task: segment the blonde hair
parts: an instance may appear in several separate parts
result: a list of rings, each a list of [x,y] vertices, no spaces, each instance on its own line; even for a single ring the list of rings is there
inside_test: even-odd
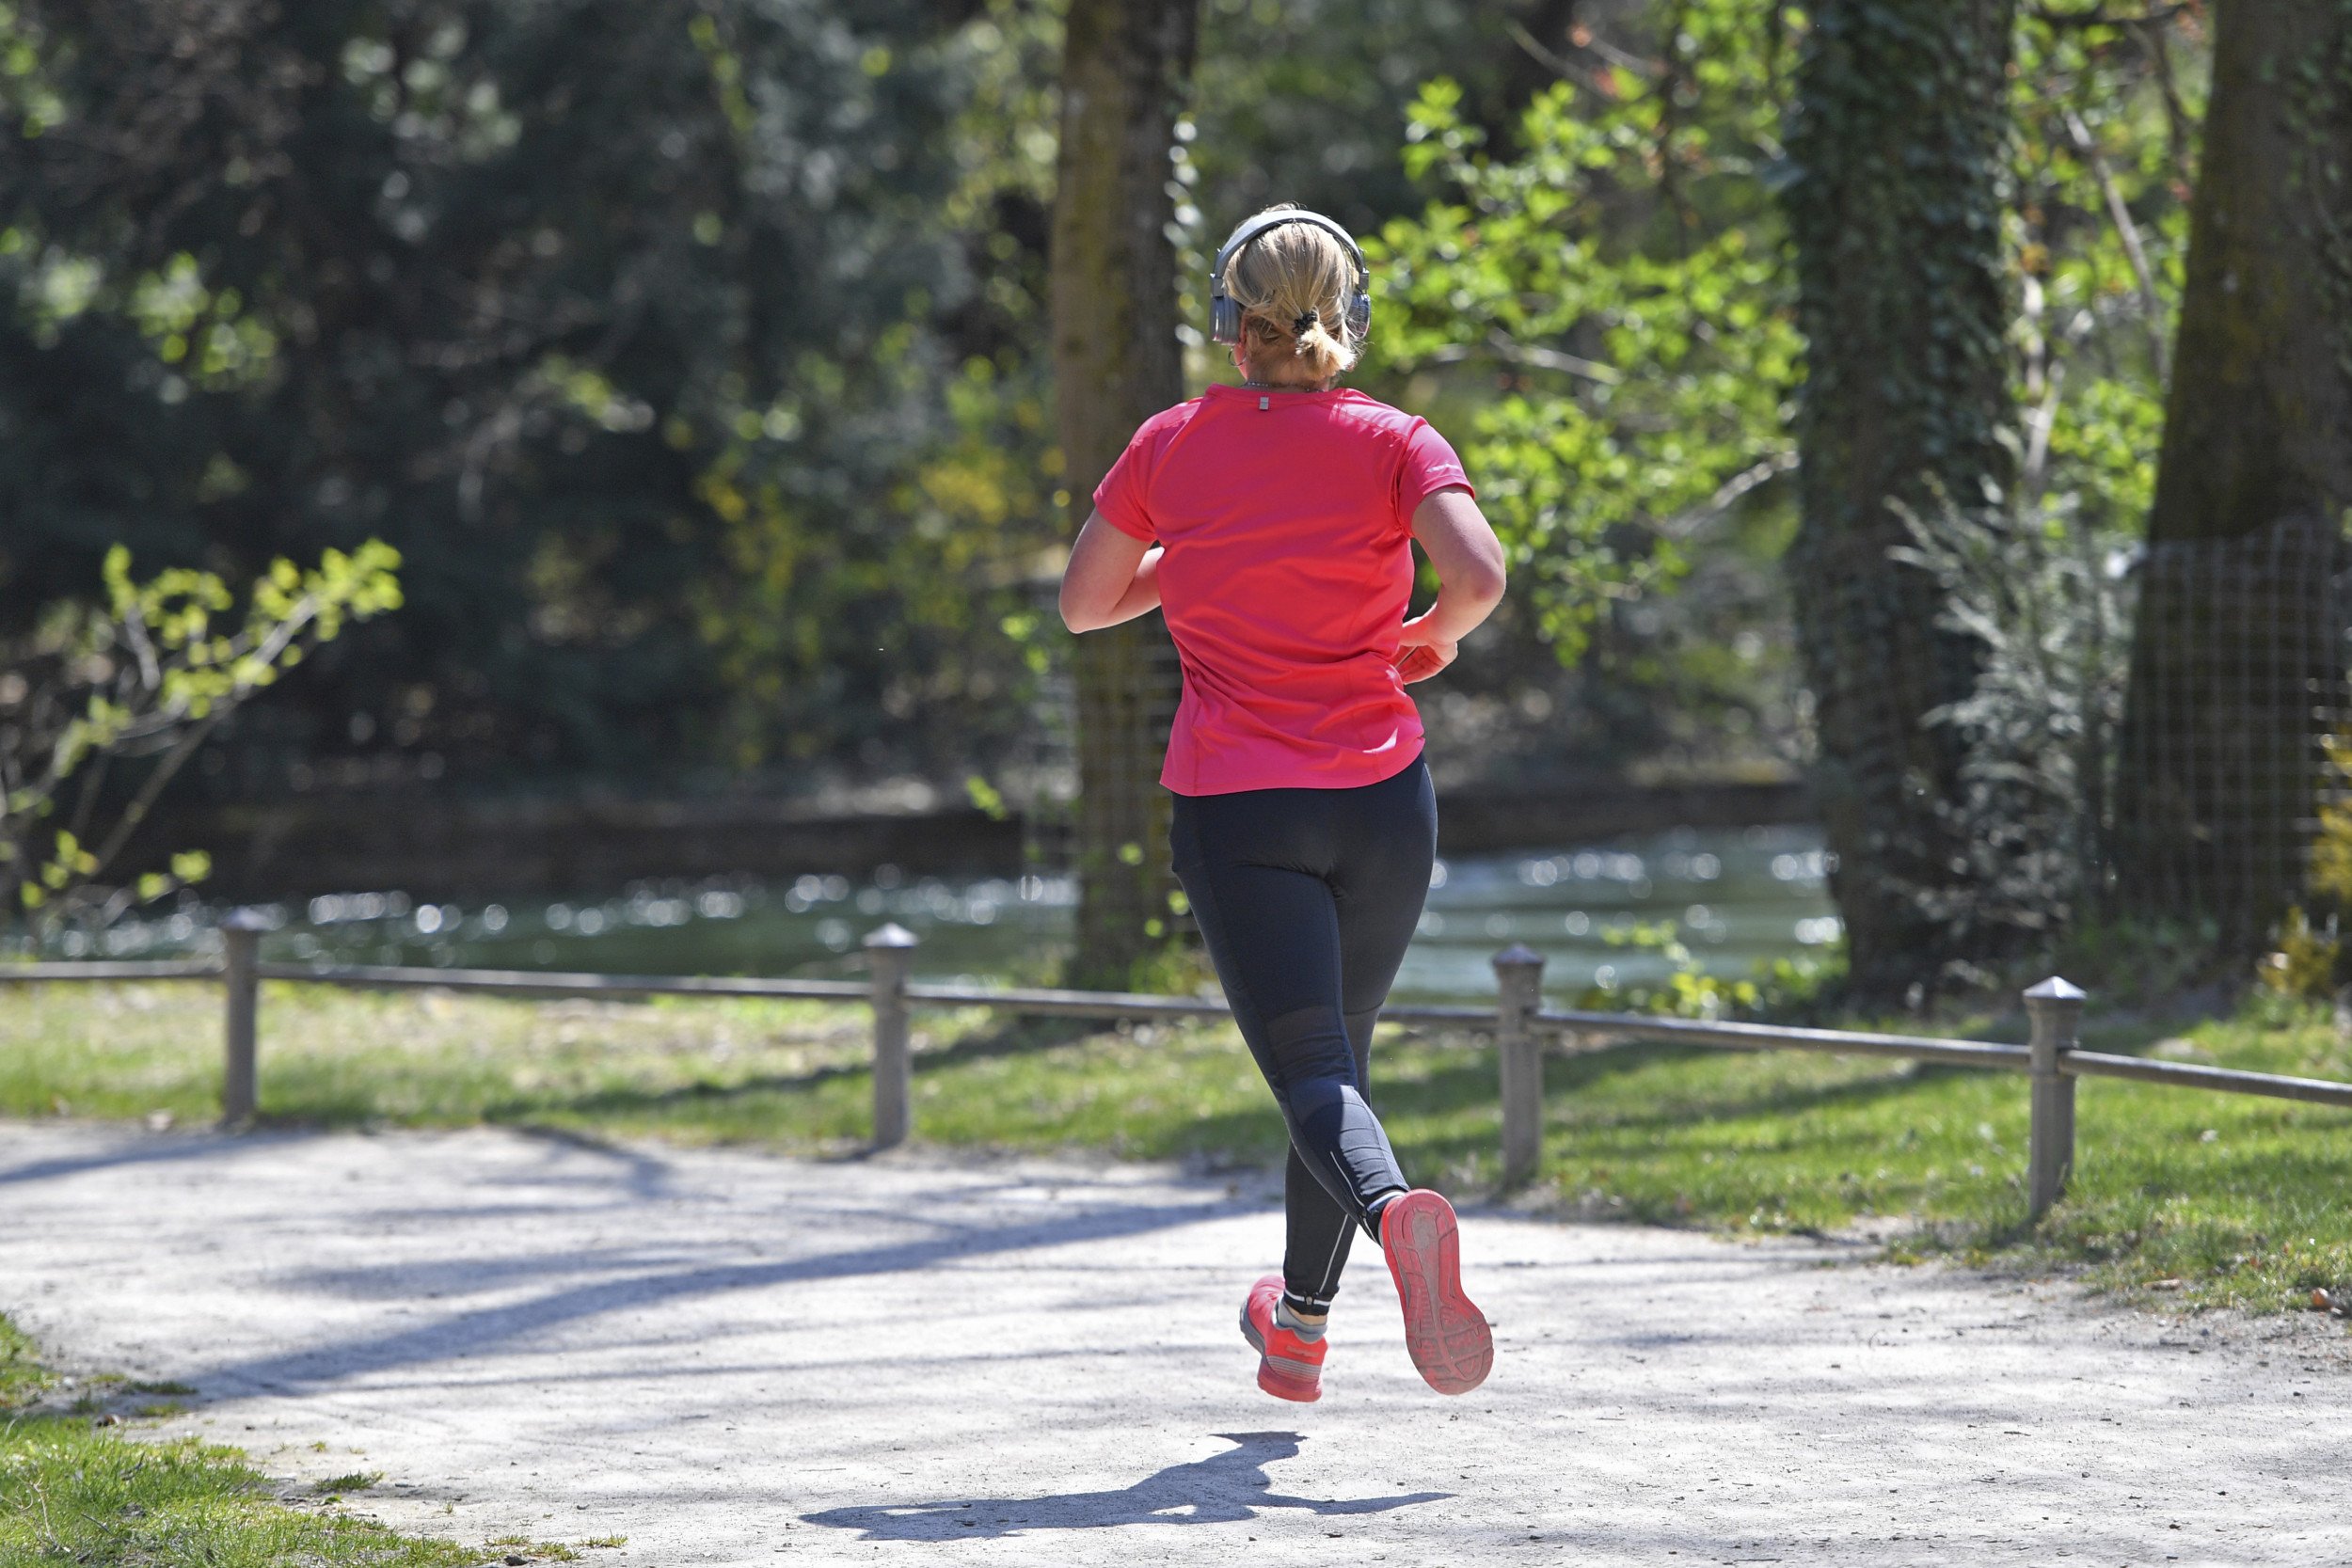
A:
[[[1242,310],[1241,348],[1254,369],[1281,355],[1300,360],[1312,382],[1327,381],[1355,366],[1362,344],[1349,338],[1346,307],[1360,283],[1354,257],[1339,239],[1317,223],[1283,223],[1258,235],[1230,258],[1222,282],[1224,293]],[[1295,204],[1284,203],[1266,210],[1269,214],[1295,210]]]

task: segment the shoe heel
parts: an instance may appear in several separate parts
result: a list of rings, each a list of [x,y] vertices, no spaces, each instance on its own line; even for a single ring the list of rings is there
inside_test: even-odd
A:
[[[1258,1386],[1264,1392],[1275,1397],[1295,1402],[1313,1402],[1319,1400],[1321,1391],[1319,1377],[1308,1378],[1286,1373],[1274,1366],[1270,1360],[1262,1356],[1257,1377]]]
[[[1460,1396],[1479,1386],[1490,1371],[1493,1354],[1491,1331],[1482,1312],[1470,1301],[1460,1283],[1458,1225],[1450,1204],[1438,1193],[1418,1189],[1391,1201],[1381,1214],[1381,1240],[1403,1312],[1408,1354],[1424,1381],[1438,1393]]]

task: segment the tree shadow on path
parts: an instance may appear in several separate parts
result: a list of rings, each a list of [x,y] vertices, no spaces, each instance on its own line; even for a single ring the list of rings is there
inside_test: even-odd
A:
[[[1018,1498],[1000,1497],[837,1508],[803,1515],[804,1522],[861,1531],[860,1540],[922,1541],[1005,1537],[1032,1530],[1093,1528],[1149,1523],[1187,1524],[1236,1523],[1255,1518],[1261,1509],[1299,1509],[1323,1516],[1375,1513],[1452,1497],[1452,1493],[1428,1492],[1345,1500],[1324,1500],[1274,1494],[1266,1465],[1298,1455],[1303,1439],[1292,1431],[1216,1434],[1237,1447],[1202,1460],[1168,1466],[1126,1488]]]

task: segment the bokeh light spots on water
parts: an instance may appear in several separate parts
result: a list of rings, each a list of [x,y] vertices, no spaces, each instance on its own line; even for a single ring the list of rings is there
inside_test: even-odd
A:
[[[914,974],[929,980],[1039,979],[1070,946],[1077,893],[1069,876],[1038,871],[1013,878],[946,879],[884,866],[864,879],[814,872],[764,884],[725,879],[636,883],[608,896],[430,901],[395,889],[340,892],[267,909],[264,956],[275,962],[484,967],[630,974],[856,975],[863,933],[892,919],[919,935]],[[1666,972],[1661,954],[1609,942],[1636,924],[1674,923],[1694,958],[1709,973],[1743,978],[1759,961],[1817,952],[1841,933],[1823,884],[1828,863],[1817,832],[1804,828],[1690,830],[1555,851],[1446,856],[1433,870],[1429,898],[1393,993],[1398,1001],[1483,1001],[1493,997],[1492,952],[1516,940],[1546,956],[1548,990],[1641,983]],[[195,905],[123,922],[96,937],[69,931],[51,944],[52,957],[158,958],[202,951],[215,943],[215,911]]]

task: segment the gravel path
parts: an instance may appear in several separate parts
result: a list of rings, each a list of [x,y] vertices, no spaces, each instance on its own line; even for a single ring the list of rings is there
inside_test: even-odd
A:
[[[1444,1402],[1413,1377],[1377,1258],[1359,1259],[1336,1318],[1325,1401],[1303,1408],[1260,1396],[1232,1320],[1242,1288],[1275,1258],[1280,1229],[1264,1194],[1137,1167],[896,1159],[818,1164],[734,1152],[608,1148],[504,1132],[224,1138],[74,1125],[0,1124],[0,1304],[69,1365],[196,1384],[201,1398],[167,1426],[239,1443],[292,1485],[360,1469],[388,1479],[340,1506],[459,1539],[628,1537],[604,1563],[1871,1563],[2315,1564],[2352,1561],[2346,1337],[2310,1320],[2164,1320],[2086,1306],[2071,1290],[1865,1264],[1831,1243],[1738,1245],[1689,1233],[1470,1214],[1464,1229],[1471,1290],[1498,1324],[1498,1367],[1486,1389]]]

